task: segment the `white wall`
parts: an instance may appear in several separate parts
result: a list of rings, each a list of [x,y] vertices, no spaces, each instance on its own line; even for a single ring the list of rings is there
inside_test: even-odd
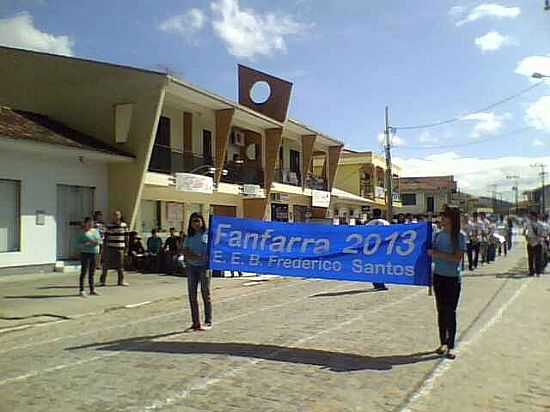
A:
[[[105,216],[109,217],[108,206],[108,180],[107,167],[105,163],[93,162],[84,159],[82,164],[76,156],[60,156],[51,151],[40,154],[7,150],[3,148],[0,152],[0,179],[11,179],[21,181],[21,194],[20,199],[21,221],[20,252],[0,253],[0,267],[49,264],[55,263],[56,259],[57,233],[56,223],[57,197],[57,184],[76,185],[80,186],[95,187],[94,209],[103,211]],[[41,226],[36,225],[36,210],[46,211],[45,225]]]
[[[204,152],[203,147],[203,128],[212,132],[212,152],[214,155],[215,141],[215,113],[211,110],[206,110],[199,113],[193,110],[183,110],[169,106],[164,106],[162,110],[162,116],[170,118],[171,128],[171,148],[180,152],[183,152],[183,135],[184,111],[187,111],[193,114],[192,136],[193,138],[193,153],[197,155],[202,155]]]

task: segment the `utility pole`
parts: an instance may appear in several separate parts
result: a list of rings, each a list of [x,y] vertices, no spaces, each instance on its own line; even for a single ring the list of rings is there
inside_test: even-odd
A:
[[[393,182],[391,155],[391,132],[389,124],[389,109],[387,105],[385,108],[385,128],[384,132],[385,142],[386,173],[386,204],[387,208],[386,219],[391,222],[393,215]]]
[[[519,182],[520,176],[518,175],[512,175],[510,176],[506,176],[506,179],[511,180],[513,181],[513,185],[512,190],[514,192],[515,198],[515,210],[516,216],[519,215]]]
[[[541,182],[542,186],[541,191],[541,196],[540,213],[544,215],[546,212],[545,190],[545,177],[547,173],[546,170],[546,165],[542,163],[536,163],[530,166],[532,167],[539,168],[540,170],[539,175],[541,178]]]
[[[490,183],[489,188],[491,188],[492,196],[492,202],[493,212],[496,213],[497,205],[497,201],[496,197],[497,191],[497,184],[491,184]]]

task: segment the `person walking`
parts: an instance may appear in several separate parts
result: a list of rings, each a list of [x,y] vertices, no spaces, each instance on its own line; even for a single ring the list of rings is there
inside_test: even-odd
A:
[[[442,215],[442,229],[437,235],[433,244],[433,249],[428,250],[428,254],[432,256],[434,265],[433,286],[436,302],[438,317],[439,336],[441,345],[436,349],[436,353],[444,355],[449,359],[455,359],[456,355],[454,353],[456,329],[457,329],[456,314],[461,288],[461,261],[466,250],[466,239],[460,228],[460,213],[458,208],[447,207]]]
[[[370,226],[375,225],[387,226],[391,224],[386,220],[382,218],[382,214],[380,209],[374,209],[373,212],[373,218],[368,222],[365,224]],[[375,291],[387,291],[388,287],[383,283],[376,282],[372,282]]]
[[[96,266],[96,260],[99,252],[101,241],[101,237],[98,231],[94,227],[93,219],[89,217],[86,217],[83,223],[83,227],[82,232],[76,240],[80,250],[81,269],[79,283],[79,292],[80,296],[85,297],[84,282],[87,273],[88,273],[89,295],[98,295],[94,287],[94,278]]]
[[[99,286],[105,286],[107,274],[109,269],[117,270],[118,278],[118,286],[129,286],[124,280],[124,262],[125,254],[128,244],[128,229],[126,224],[122,219],[122,214],[120,210],[116,210],[113,212],[112,223],[106,226],[104,245],[105,249],[105,257]]]
[[[529,213],[527,222],[524,229],[524,233],[527,243],[527,248],[529,272],[529,276],[540,276],[542,272],[542,249],[543,251],[542,240],[543,228],[538,219],[538,213],[533,211]]]
[[[508,216],[507,221],[507,237],[506,235],[507,241],[507,247],[509,251],[512,249],[513,239],[513,227],[514,225],[513,220],[511,216]]]
[[[210,290],[211,277],[207,270],[208,268],[208,234],[204,218],[199,213],[193,213],[190,217],[188,228],[188,234],[183,245],[183,249],[186,265],[188,285],[188,293],[192,319],[191,330],[200,331],[206,330],[212,327],[212,308]],[[199,282],[204,305],[205,319],[205,327],[201,326],[197,294]]]

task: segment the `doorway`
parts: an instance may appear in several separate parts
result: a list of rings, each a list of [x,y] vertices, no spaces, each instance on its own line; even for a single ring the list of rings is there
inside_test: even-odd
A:
[[[92,215],[94,210],[94,196],[95,188],[89,187],[62,185],[57,185],[57,212],[56,216],[57,236],[57,259],[77,259],[79,256],[79,251],[76,242],[80,232],[82,223],[85,217]]]
[[[428,196],[426,199],[427,209],[427,213],[433,213],[435,209],[434,198],[433,196]]]

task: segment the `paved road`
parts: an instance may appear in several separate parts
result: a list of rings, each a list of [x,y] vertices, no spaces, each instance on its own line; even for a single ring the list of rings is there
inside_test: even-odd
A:
[[[259,282],[250,279],[215,279],[215,328],[208,332],[184,333],[190,322],[185,296],[185,279],[173,279],[162,287],[148,284],[149,290],[163,297],[149,304],[117,310],[96,311],[99,304],[85,298],[71,304],[72,319],[40,324],[18,330],[0,329],[0,411],[367,411],[541,411],[550,409],[550,351],[546,350],[550,335],[550,320],[547,315],[550,296],[550,277],[525,278],[523,248],[515,248],[511,255],[465,278],[459,317],[460,342],[457,361],[441,360],[431,352],[437,345],[434,303],[425,288],[392,287],[390,291],[371,293],[369,285],[341,282],[281,279]],[[130,301],[128,296],[147,297],[145,292],[111,288],[103,299]],[[32,304],[13,299],[0,301],[0,312],[10,311],[8,305],[20,304],[29,313]],[[23,293],[15,283],[10,285],[10,296],[29,296],[38,291]],[[52,299],[54,314],[64,302]],[[75,316],[77,303],[83,316]],[[41,300],[39,310],[43,312],[45,303]],[[62,286],[56,278],[50,284]]]

